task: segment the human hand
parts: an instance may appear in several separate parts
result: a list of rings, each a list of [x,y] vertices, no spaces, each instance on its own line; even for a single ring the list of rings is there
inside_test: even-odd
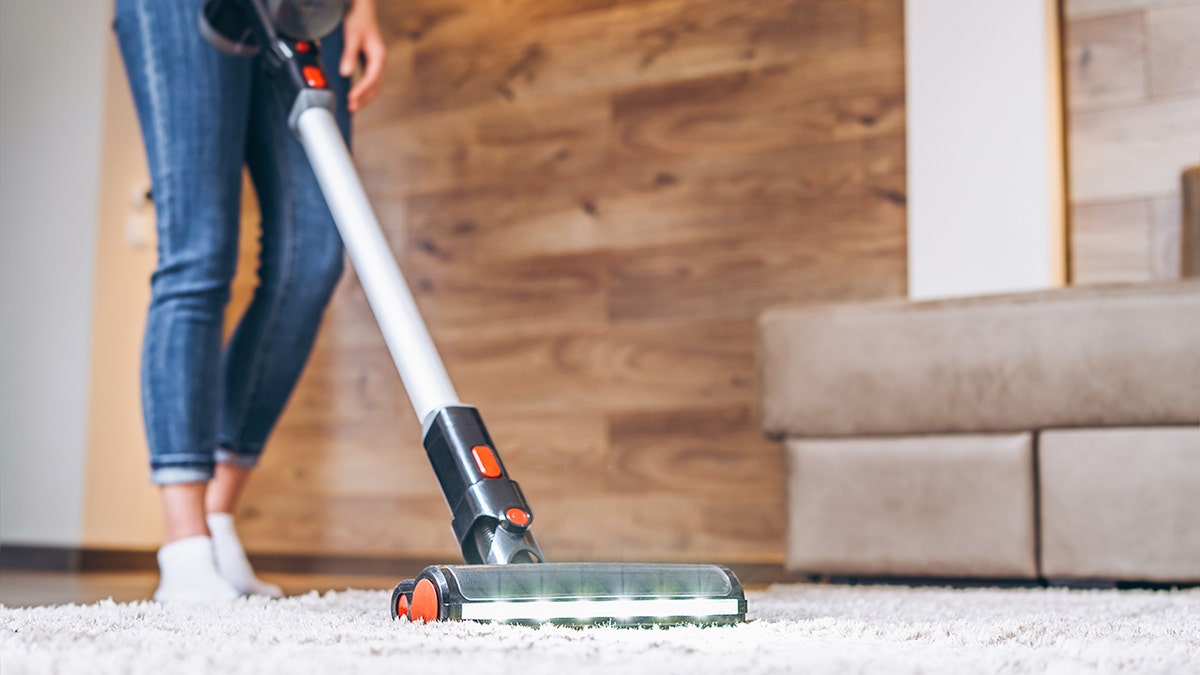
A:
[[[387,50],[379,28],[374,0],[352,0],[349,10],[343,23],[344,49],[339,67],[340,74],[345,77],[351,77],[361,54],[364,66],[362,74],[349,93],[348,108],[351,113],[359,111],[378,95],[381,88]]]

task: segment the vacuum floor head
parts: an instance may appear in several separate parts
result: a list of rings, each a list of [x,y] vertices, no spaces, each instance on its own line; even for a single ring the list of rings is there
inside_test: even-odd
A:
[[[746,601],[740,582],[731,571],[715,565],[677,564],[571,563],[541,563],[513,565],[435,565],[424,569],[417,578],[399,583],[392,593],[392,618],[404,616],[414,621],[465,620],[533,625],[545,623],[573,626],[605,624],[635,626],[690,624],[697,625],[727,625],[745,622]]]

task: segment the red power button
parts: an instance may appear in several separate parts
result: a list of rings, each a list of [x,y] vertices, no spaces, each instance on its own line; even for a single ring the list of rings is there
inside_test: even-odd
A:
[[[327,83],[324,75],[320,68],[311,65],[302,67],[302,73],[308,86],[319,89],[323,89],[327,87]]]

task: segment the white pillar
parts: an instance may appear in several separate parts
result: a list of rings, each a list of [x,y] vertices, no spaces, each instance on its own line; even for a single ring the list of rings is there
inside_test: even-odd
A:
[[[0,2],[0,147],[0,303],[0,539],[3,543],[74,547],[80,544],[86,442],[95,239],[96,235],[105,55],[111,17],[111,3],[94,0],[73,0],[61,2]]]
[[[909,295],[914,299],[971,295],[1045,288],[1065,283],[1065,229],[1058,4],[1053,0],[909,0],[905,2],[907,91]]]

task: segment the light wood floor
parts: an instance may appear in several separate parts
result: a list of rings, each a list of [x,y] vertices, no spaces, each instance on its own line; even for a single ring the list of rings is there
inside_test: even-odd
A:
[[[97,572],[81,573],[10,571],[0,571],[0,604],[11,607],[73,603],[80,604],[94,602],[111,597],[115,601],[122,602],[151,598],[159,576],[154,572]],[[348,588],[369,589],[391,589],[401,578],[342,575],[267,574],[263,577],[280,585],[288,595],[302,594],[312,591],[343,590]]]

